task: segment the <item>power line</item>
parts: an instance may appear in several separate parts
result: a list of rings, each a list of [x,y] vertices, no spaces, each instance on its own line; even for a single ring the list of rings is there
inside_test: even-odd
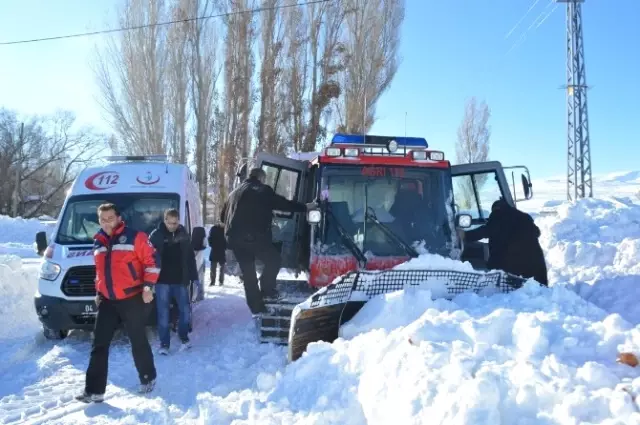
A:
[[[509,38],[511,34],[515,31],[522,22],[528,15],[535,6],[537,5],[540,0],[535,0],[533,3],[526,12],[515,25],[505,36],[505,39]]]
[[[515,42],[512,45],[505,55],[506,56],[510,54],[514,49],[523,43],[526,39],[529,32],[533,29],[534,31],[542,25],[556,9],[557,5],[548,12],[545,16],[545,12],[553,5],[555,0],[550,0],[546,7],[543,10],[534,20],[529,26],[521,35],[519,39]]]
[[[247,13],[251,14],[300,6],[305,6],[330,2],[336,0],[310,0],[305,2],[290,4],[267,7],[261,7],[238,11],[215,14],[190,18],[181,19],[134,26],[80,33],[32,39],[11,41],[5,42],[0,42],[0,45],[13,45],[56,40],[73,38],[90,36],[149,28],[197,21],[201,20],[245,14]]]

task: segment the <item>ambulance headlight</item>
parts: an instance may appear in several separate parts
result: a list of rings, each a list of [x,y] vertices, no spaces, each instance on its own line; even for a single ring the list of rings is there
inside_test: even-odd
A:
[[[427,158],[427,152],[425,151],[413,151],[412,154],[414,160],[426,160]]]
[[[61,271],[61,267],[58,264],[47,261],[44,261],[41,266],[39,276],[42,279],[52,281],[56,279],[59,275]]]
[[[321,216],[321,211],[316,209],[317,210],[311,210],[307,212],[307,219],[308,223],[313,224],[317,224],[321,221],[322,215]]]

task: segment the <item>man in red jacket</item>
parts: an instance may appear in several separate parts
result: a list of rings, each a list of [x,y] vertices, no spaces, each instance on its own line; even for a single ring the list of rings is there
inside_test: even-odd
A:
[[[103,402],[107,383],[108,357],[110,344],[120,321],[122,321],[130,341],[134,361],[141,384],[139,392],[146,393],[152,391],[155,385],[156,373],[152,351],[145,331],[147,315],[145,305],[153,300],[152,286],[157,282],[159,274],[155,259],[155,250],[145,233],[126,227],[116,206],[112,204],[103,204],[98,207],[98,215],[101,229],[95,236],[94,253],[96,269],[96,302],[98,309],[94,332],[94,340],[86,376],[85,389],[76,399],[85,402]]]

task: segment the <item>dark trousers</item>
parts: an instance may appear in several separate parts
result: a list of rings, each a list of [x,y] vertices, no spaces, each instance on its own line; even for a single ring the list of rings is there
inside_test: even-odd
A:
[[[218,264],[220,267],[219,281],[220,285],[224,285],[224,274],[225,260],[223,260],[211,259],[210,276],[210,285],[214,285],[215,283],[216,275],[216,271]]]
[[[264,297],[272,297],[276,295],[276,280],[280,267],[280,254],[276,248],[272,243],[264,242],[266,243],[242,243],[234,244],[232,250],[237,260],[243,277],[246,300],[249,308],[253,314],[265,313]],[[256,272],[255,263],[256,258],[264,263],[264,269],[261,275],[259,288]]]
[[[156,378],[156,371],[152,352],[146,334],[147,306],[142,299],[142,295],[138,294],[130,298],[122,300],[112,300],[104,299],[99,303],[94,332],[94,339],[88,368],[86,374],[85,390],[89,393],[96,394],[104,394],[106,389],[108,370],[108,364],[109,350],[111,342],[120,320],[122,320],[130,341],[134,361],[141,383],[146,384]]]

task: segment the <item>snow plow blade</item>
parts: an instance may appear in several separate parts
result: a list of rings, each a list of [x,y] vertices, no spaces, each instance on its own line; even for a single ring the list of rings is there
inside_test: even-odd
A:
[[[523,286],[525,279],[499,271],[486,273],[480,272],[465,272],[446,270],[389,270],[385,271],[355,271],[344,275],[340,280],[321,289],[299,304],[292,311],[288,336],[288,358],[290,362],[297,360],[305,351],[309,343],[320,341],[333,342],[338,338],[340,326],[353,318],[369,299],[375,296],[400,290],[410,286],[417,286],[429,282],[445,282],[447,290],[445,298],[450,299],[464,292],[479,292],[486,289],[499,293],[509,293]]]

